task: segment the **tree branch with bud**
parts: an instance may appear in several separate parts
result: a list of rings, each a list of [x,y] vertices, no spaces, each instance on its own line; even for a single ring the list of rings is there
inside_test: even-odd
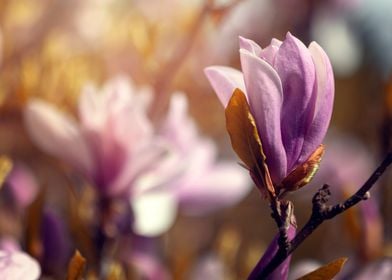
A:
[[[369,178],[358,190],[358,191],[342,203],[331,206],[327,204],[331,193],[328,185],[325,185],[317,191],[312,200],[313,207],[312,208],[312,213],[308,221],[304,226],[297,234],[292,241],[287,244],[279,244],[279,250],[269,264],[262,270],[260,272],[256,279],[264,279],[280,265],[288,256],[294,252],[296,248],[306,240],[308,236],[316,230],[324,221],[329,220],[346,211],[360,202],[369,198],[369,192],[385,171],[392,163],[392,152],[389,152],[385,158],[379,166]]]

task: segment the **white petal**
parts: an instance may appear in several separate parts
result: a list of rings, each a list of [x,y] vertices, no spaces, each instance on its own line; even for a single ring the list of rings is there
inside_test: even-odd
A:
[[[93,170],[93,162],[88,147],[82,134],[76,122],[69,117],[59,111],[48,103],[43,101],[35,100],[28,104],[24,112],[24,118],[27,129],[34,142],[43,150],[52,155],[68,162],[88,174]]]
[[[0,271],[1,279],[8,280],[12,280],[16,279],[23,280],[35,280],[40,277],[41,271],[38,262],[32,258],[28,255],[22,252],[12,252],[0,251]]]
[[[149,192],[135,197],[131,199],[131,203],[134,213],[135,219],[133,227],[135,232],[140,235],[151,237],[159,235],[164,233],[173,225],[177,214],[177,202],[174,196],[167,192]]]

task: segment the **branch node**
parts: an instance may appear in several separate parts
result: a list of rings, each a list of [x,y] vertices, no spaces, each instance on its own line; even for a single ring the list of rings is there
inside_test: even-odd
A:
[[[329,185],[325,184],[315,193],[312,200],[313,208],[313,214],[321,214],[326,212],[329,208],[326,204],[328,201],[331,195],[331,192],[329,188]]]
[[[363,200],[366,200],[370,198],[371,196],[369,191],[367,191],[363,197]]]

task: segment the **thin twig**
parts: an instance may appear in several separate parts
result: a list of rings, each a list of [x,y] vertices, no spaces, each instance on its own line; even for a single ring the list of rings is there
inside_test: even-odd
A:
[[[304,240],[320,225],[326,220],[331,219],[352,207],[361,201],[369,198],[369,192],[370,190],[389,166],[392,162],[392,154],[390,151],[379,166],[369,178],[356,193],[342,203],[332,206],[326,206],[330,195],[329,186],[325,185],[314,195],[312,203],[313,203],[312,214],[308,221],[289,244],[288,248],[283,248],[280,246],[278,251],[272,260],[264,269],[259,272],[257,279],[264,279],[278,267]]]
[[[235,0],[223,7],[214,7],[215,5],[214,0],[206,0],[188,33],[188,35],[184,38],[183,42],[178,45],[177,49],[173,52],[173,56],[167,61],[166,65],[162,66],[160,72],[158,73],[153,86],[155,97],[152,104],[151,103],[149,114],[153,120],[157,120],[166,109],[169,103],[170,91],[170,86],[185,60],[192,49],[193,45],[203,26],[205,21],[211,14],[220,12],[222,14],[226,14],[237,5],[244,0]]]
[[[150,108],[150,115],[152,119],[157,119],[160,115],[166,108],[168,104],[169,94],[169,87],[181,66],[188,54],[191,50],[196,37],[199,33],[203,24],[207,17],[210,11],[210,5],[209,1],[206,1],[190,30],[187,37],[184,39],[183,43],[178,45],[177,49],[173,53],[173,55],[163,67],[161,68],[162,70],[158,75],[153,85],[155,96]]]

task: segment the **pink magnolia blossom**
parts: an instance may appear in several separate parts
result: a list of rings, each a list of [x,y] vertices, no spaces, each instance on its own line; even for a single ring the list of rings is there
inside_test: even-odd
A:
[[[168,220],[174,220],[178,208],[187,214],[200,215],[222,208],[230,206],[238,202],[250,191],[251,187],[246,177],[236,164],[230,161],[218,161],[215,147],[212,141],[202,137],[198,134],[196,125],[190,117],[187,108],[187,100],[183,94],[175,93],[171,99],[169,111],[158,131],[158,135],[164,140],[170,148],[169,155],[152,170],[144,175],[137,183],[134,190],[135,194],[142,193],[142,196],[135,195],[133,201],[136,211],[140,211],[140,216],[146,215],[144,219],[139,219],[139,223],[134,224],[137,229],[145,235],[154,235],[153,232],[158,232],[158,224],[162,228],[169,224]],[[156,215],[156,205],[160,205],[166,209],[164,217]]]
[[[201,214],[234,204],[244,197],[250,191],[251,187],[242,171],[239,169],[237,164],[230,160],[217,160],[217,150],[212,140],[202,137],[198,133],[196,125],[190,117],[187,109],[188,105],[186,98],[183,94],[177,93],[172,96],[170,106],[170,110],[160,131],[160,135],[170,143],[178,155],[176,165],[179,166],[183,165],[181,176],[175,176],[171,183],[179,199],[181,209],[190,214]]]
[[[29,103],[25,112],[25,121],[29,132],[34,142],[43,150],[52,155],[61,159],[77,169],[93,182],[99,195],[111,198],[125,194],[130,200],[134,217],[133,228],[135,233],[145,236],[154,236],[163,233],[174,223],[178,208],[193,214],[200,214],[236,203],[246,195],[250,189],[246,176],[240,171],[235,163],[227,161],[217,161],[216,150],[213,142],[199,136],[195,125],[188,115],[186,98],[179,93],[173,96],[168,114],[156,129],[146,115],[149,102],[149,89],[136,91],[125,79],[116,79],[105,86],[102,93],[91,87],[87,88],[82,94],[79,101],[79,122],[45,102],[34,100]]]
[[[307,47],[288,32],[283,42],[273,38],[271,44],[263,49],[253,41],[240,37],[240,52],[242,72],[232,68],[220,66],[209,67],[204,71],[223,105],[226,106],[235,88],[241,89],[246,95],[262,144],[273,183],[278,184],[297,166],[306,161],[309,157],[321,143],[327,130],[331,116],[334,93],[334,82],[332,69],[328,57],[319,45],[313,42]]]
[[[142,103],[132,92],[132,86],[120,78],[107,84],[101,92],[90,86],[85,89],[79,98],[79,122],[70,116],[60,111],[46,102],[39,100],[32,100],[27,106],[25,113],[25,121],[32,140],[44,151],[65,161],[76,168],[92,181],[100,194],[104,196],[114,196],[128,191],[131,184],[138,172],[149,164],[161,150],[152,142],[153,129],[142,107],[134,105]]]
[[[20,251],[8,251],[0,250],[0,271],[1,279],[8,280],[12,280],[16,279],[23,280],[35,280],[39,279],[41,272],[38,262],[25,253]]]

